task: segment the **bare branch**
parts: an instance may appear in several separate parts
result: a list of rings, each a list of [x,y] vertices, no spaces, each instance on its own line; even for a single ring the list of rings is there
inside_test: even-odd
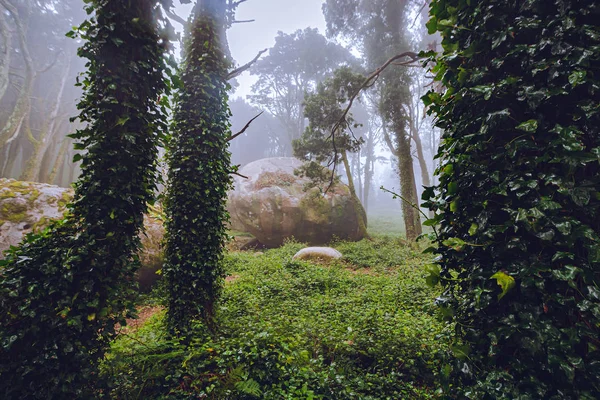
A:
[[[249,179],[249,177],[239,174],[241,173],[235,172],[231,172],[232,175],[235,175],[245,179]]]
[[[63,52],[65,51],[61,50],[60,51],[56,53],[55,59],[49,64],[45,67],[40,70],[37,70],[36,73],[37,74],[45,73],[46,72],[52,68],[54,67],[54,66],[58,61],[60,55],[65,53]]]
[[[408,66],[421,59],[417,53],[413,52],[404,52],[393,57],[388,60],[381,66],[368,76],[367,76],[362,84],[350,98],[347,106],[340,118],[334,125],[331,131],[329,138],[331,138],[334,151],[334,166],[339,162],[338,158],[335,140],[336,133],[342,126],[345,122],[348,114],[353,105],[353,104],[356,99],[364,89],[373,86],[381,74],[388,66],[392,65]],[[327,192],[331,187],[333,183],[333,173],[332,178],[328,187],[325,192]],[[411,61],[399,62],[397,61],[405,58],[409,58]]]
[[[248,122],[241,131],[231,136],[227,139],[228,142],[236,138],[241,135],[248,129],[252,122],[262,115],[264,112],[265,111],[261,111],[261,112],[249,121]]]
[[[258,59],[269,49],[265,49],[260,51],[259,52],[254,59],[242,66],[230,72],[227,76],[227,80],[230,80],[240,75],[247,70],[255,63],[259,60]]]
[[[176,14],[172,11],[168,9],[166,9],[164,10],[167,16],[174,21],[184,26],[186,26],[187,22],[181,17]]]
[[[232,24],[236,24],[247,23],[251,23],[256,21],[255,19],[251,19],[249,20],[235,20],[230,23]]]

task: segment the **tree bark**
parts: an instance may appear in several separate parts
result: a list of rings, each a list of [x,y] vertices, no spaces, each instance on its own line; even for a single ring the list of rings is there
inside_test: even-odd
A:
[[[365,211],[361,204],[359,199],[357,196],[354,184],[350,166],[347,155],[346,151],[342,151],[341,154],[344,165],[346,172],[349,187],[351,196],[354,204],[354,209],[357,216],[358,225],[358,229],[361,236],[368,238],[369,236],[367,232],[367,224]]]
[[[51,184],[55,184],[56,179],[58,174],[61,170],[65,162],[65,157],[68,149],[69,143],[68,138],[65,138],[61,144],[51,170],[49,174],[47,179],[47,183]]]
[[[33,147],[33,152],[28,161],[21,179],[28,181],[33,181],[42,182],[42,176],[43,172],[41,169],[43,159],[47,152],[52,142],[53,136],[57,134],[57,129],[58,116],[64,91],[68,80],[70,69],[70,59],[66,58],[66,63],[56,98],[53,103],[53,107],[46,125],[40,134],[38,138],[29,137]]]
[[[15,22],[20,48],[24,63],[24,81],[15,106],[5,125],[0,131],[0,149],[4,148],[9,140],[14,140],[19,133],[18,128],[21,127],[30,109],[30,100],[36,73],[34,69],[33,61],[29,52],[26,34],[26,29],[23,23],[29,16],[21,16],[16,8],[12,4],[5,0],[0,0],[0,4],[10,13]],[[27,11],[31,10],[28,7]]]
[[[9,81],[9,73],[11,49],[11,38],[12,36],[7,24],[5,12],[0,12],[0,100],[2,99],[8,87]]]
[[[375,133],[369,130],[369,134],[366,141],[365,151],[366,155],[366,160],[364,170],[364,179],[363,200],[363,204],[365,209],[368,213],[369,197],[373,177],[374,165],[374,157]]]
[[[413,206],[418,202],[416,190],[416,184],[414,174],[414,169],[411,151],[410,140],[402,126],[395,126],[396,135],[398,163],[401,189],[401,194],[403,198],[402,205],[403,216],[406,232],[407,241],[415,241],[418,236],[422,233],[422,229],[419,212]]]

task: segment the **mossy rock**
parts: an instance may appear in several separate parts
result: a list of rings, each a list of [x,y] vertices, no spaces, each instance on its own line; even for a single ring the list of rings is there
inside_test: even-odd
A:
[[[10,179],[0,179],[0,260],[3,251],[18,244],[27,233],[34,232],[40,232],[48,226],[52,221],[63,217],[67,205],[73,197],[73,189],[39,183],[18,181]],[[139,255],[143,267],[139,271],[138,281],[142,290],[148,290],[159,278],[157,271],[161,269],[163,258],[161,244],[163,234],[162,211],[159,207],[150,207],[149,214],[144,219],[146,231],[141,237],[143,248]]]
[[[269,247],[277,247],[283,244],[286,239],[292,238],[315,245],[326,244],[335,237],[350,240],[359,240],[363,238],[359,228],[357,213],[348,186],[338,182],[325,194],[321,188],[309,186],[309,180],[295,175],[294,171],[303,165],[301,161],[294,158],[285,158],[281,157],[259,160],[249,164],[240,170],[240,174],[248,177],[248,179],[235,178],[235,188],[229,195],[228,207],[231,217],[231,229],[250,233],[262,244]]]

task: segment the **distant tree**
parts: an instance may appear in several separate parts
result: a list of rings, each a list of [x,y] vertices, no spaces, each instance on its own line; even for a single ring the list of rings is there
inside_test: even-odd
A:
[[[315,88],[317,84],[333,73],[339,66],[355,64],[355,59],[348,50],[337,44],[330,42],[315,29],[308,28],[289,34],[279,32],[276,38],[276,44],[269,50],[269,55],[263,58],[252,67],[251,73],[258,76],[258,80],[252,87],[254,94],[249,96],[250,101],[261,109],[269,111],[280,123],[286,131],[281,133],[286,139],[280,143],[285,147],[285,154],[289,156],[292,152],[291,144],[293,139],[298,139],[304,131],[305,125],[303,106],[304,96],[306,92]]]
[[[300,139],[293,141],[294,156],[316,163],[320,166],[308,164],[299,171],[313,180],[321,181],[326,185],[333,183],[333,174],[328,177],[323,175],[320,164],[326,163],[335,170],[338,163],[343,162],[349,187],[358,219],[361,236],[367,236],[367,221],[364,217],[365,213],[357,194],[348,157],[348,152],[357,152],[363,142],[362,138],[353,137],[352,129],[355,123],[351,115],[344,115],[344,107],[352,95],[357,92],[364,79],[363,75],[354,73],[350,68],[346,67],[335,71],[334,76],[318,84],[315,92],[307,95],[305,102],[305,114],[309,121],[309,125]]]
[[[115,335],[115,324],[125,324],[125,318],[132,315],[137,262],[134,255],[140,246],[139,234],[148,202],[153,199],[158,138],[165,127],[165,110],[156,102],[164,90],[162,55],[164,50],[158,34],[153,1],[143,0],[90,0],[85,8],[94,17],[80,27],[80,33],[87,41],[78,53],[88,59],[88,72],[82,80],[85,94],[79,105],[79,120],[85,126],[74,135],[80,149],[85,150],[82,160],[82,174],[75,187],[74,201],[66,218],[53,224],[41,234],[28,236],[20,246],[9,250],[0,265],[0,395],[4,399],[79,399],[96,397],[93,386],[98,361],[102,358],[109,342]]]
[[[428,204],[437,214],[433,222],[439,223],[436,252],[439,265],[430,266],[429,283],[442,283],[444,292],[437,302],[455,330],[450,363],[441,370],[449,380],[445,398],[496,400],[531,399],[592,400],[600,397],[600,3],[592,0],[458,1],[433,0],[429,29],[442,32],[444,53],[436,59],[434,74],[446,91],[429,93],[425,100],[443,133],[438,157],[443,161],[438,170],[440,185],[427,191]]]
[[[84,19],[83,2],[79,0],[0,0],[0,52],[6,56],[0,56],[0,176],[47,182],[55,165],[62,164],[66,152],[60,150],[62,143],[69,144],[66,135],[73,132],[68,119],[76,114],[76,100],[82,92],[73,86],[77,76],[83,69],[83,63],[75,56],[78,43],[65,37],[65,33]]]
[[[327,23],[328,35],[343,37],[356,43],[370,69],[377,68],[390,58],[410,49],[407,18],[409,0],[327,0],[323,7]],[[406,68],[390,68],[382,74],[379,85],[380,95],[380,112],[387,129],[391,133],[390,150],[397,156],[399,164],[400,191],[405,200],[402,207],[407,239],[414,240],[422,231],[419,212],[410,203],[418,204],[417,192],[411,148],[411,135],[409,106],[413,100],[410,92],[411,78]]]

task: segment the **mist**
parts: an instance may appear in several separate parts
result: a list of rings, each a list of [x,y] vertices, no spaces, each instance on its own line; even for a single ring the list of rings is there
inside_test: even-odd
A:
[[[390,56],[408,50],[416,52],[437,46],[435,39],[426,34],[424,27],[426,17],[419,2],[407,2],[403,18],[400,46],[388,43],[376,44],[368,42],[375,39],[345,32],[343,23],[356,24],[357,32],[361,29],[354,15],[345,21],[332,4],[318,0],[252,0],[240,4],[226,35],[232,68],[252,64],[230,81],[229,105],[231,110],[230,124],[233,134],[246,130],[230,143],[233,164],[241,168],[258,160],[275,157],[294,157],[294,142],[300,140],[312,123],[305,114],[305,99],[340,68],[347,67],[359,74],[368,75]],[[78,178],[78,163],[72,161],[77,152],[69,135],[81,127],[73,117],[77,115],[76,103],[82,94],[77,79],[85,69],[85,62],[76,54],[83,41],[74,33],[66,35],[86,19],[83,0],[8,0],[0,4],[0,177],[45,183],[68,187]],[[423,186],[432,184],[439,135],[419,100],[428,90],[429,79],[422,68],[394,67],[405,83],[401,100],[397,106],[402,114],[403,126],[394,126],[384,106],[385,77],[358,96],[350,112],[354,126],[348,134],[363,143],[348,153],[350,174],[346,174],[339,157],[320,161],[323,166],[333,170],[347,184],[351,175],[359,199],[373,221],[394,219],[398,226],[402,226],[402,202],[380,187],[399,194],[402,189],[399,160],[410,154],[416,192],[411,201],[418,204]],[[188,19],[192,5],[175,3],[173,24],[176,34],[171,51],[177,60],[181,60],[181,39],[184,33],[182,22]],[[408,151],[400,154],[397,140],[398,128],[408,136]],[[371,2],[359,2],[363,12],[373,12]],[[385,20],[377,22],[385,30]]]

